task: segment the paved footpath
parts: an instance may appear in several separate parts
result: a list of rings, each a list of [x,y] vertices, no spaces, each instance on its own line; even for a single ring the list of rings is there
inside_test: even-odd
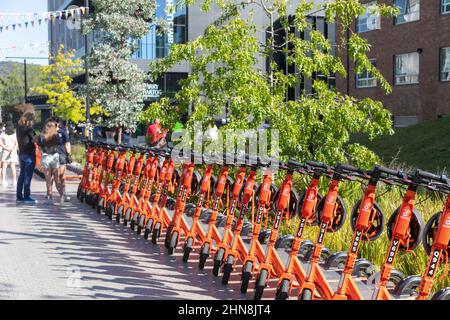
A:
[[[33,196],[41,202],[37,205],[16,204],[13,188],[0,189],[0,299],[202,299],[246,299],[239,291],[238,281],[228,286],[221,285],[220,278],[213,278],[210,264],[203,272],[198,269],[196,256],[188,265],[182,264],[180,248],[172,258],[168,256],[162,243],[155,245],[138,236],[128,228],[109,220],[103,215],[99,215],[85,204],[80,204],[75,195],[77,182],[68,182],[68,192],[72,198],[71,202],[63,204],[43,204],[45,186],[44,181],[35,175],[32,185]],[[236,281],[239,275],[234,273]]]

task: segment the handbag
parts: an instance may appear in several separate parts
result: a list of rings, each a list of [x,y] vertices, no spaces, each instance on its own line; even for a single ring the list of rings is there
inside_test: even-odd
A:
[[[41,164],[42,154],[37,144],[38,143],[34,143],[35,147],[36,161],[36,166],[40,166]]]

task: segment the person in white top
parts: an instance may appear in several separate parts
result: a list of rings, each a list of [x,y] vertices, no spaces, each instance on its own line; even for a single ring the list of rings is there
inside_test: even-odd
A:
[[[9,163],[12,173],[13,181],[13,185],[16,186],[16,163],[18,163],[18,151],[17,153],[18,144],[14,126],[11,122],[7,123],[5,132],[0,135],[0,145],[3,149],[1,158],[2,166],[2,186],[6,187],[8,184],[6,180],[6,170]]]

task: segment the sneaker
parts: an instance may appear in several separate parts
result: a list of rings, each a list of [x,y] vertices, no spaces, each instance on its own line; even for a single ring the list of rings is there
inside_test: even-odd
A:
[[[22,201],[22,202],[32,204],[37,204],[38,202],[39,201],[31,198],[24,198]]]
[[[17,185],[17,183],[14,179],[12,183],[13,187],[16,187]]]
[[[48,195],[45,197],[45,202],[50,203],[54,202],[53,201],[52,197]]]
[[[16,202],[21,203],[23,202],[23,198],[16,198]]]
[[[2,181],[2,186],[5,187],[9,186],[8,185],[8,182],[5,180]]]
[[[60,196],[59,203],[62,205],[63,204],[65,199],[64,200],[64,196]]]
[[[64,198],[64,202],[70,202],[71,198],[70,196],[65,195]]]

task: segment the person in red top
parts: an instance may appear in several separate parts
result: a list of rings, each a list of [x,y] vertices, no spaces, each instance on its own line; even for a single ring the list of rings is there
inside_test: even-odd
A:
[[[153,146],[157,146],[162,147],[165,143],[165,138],[167,134],[167,130],[163,130],[160,125],[159,119],[156,119],[153,123],[148,126],[146,136],[147,134],[148,139],[148,143],[153,147]]]

